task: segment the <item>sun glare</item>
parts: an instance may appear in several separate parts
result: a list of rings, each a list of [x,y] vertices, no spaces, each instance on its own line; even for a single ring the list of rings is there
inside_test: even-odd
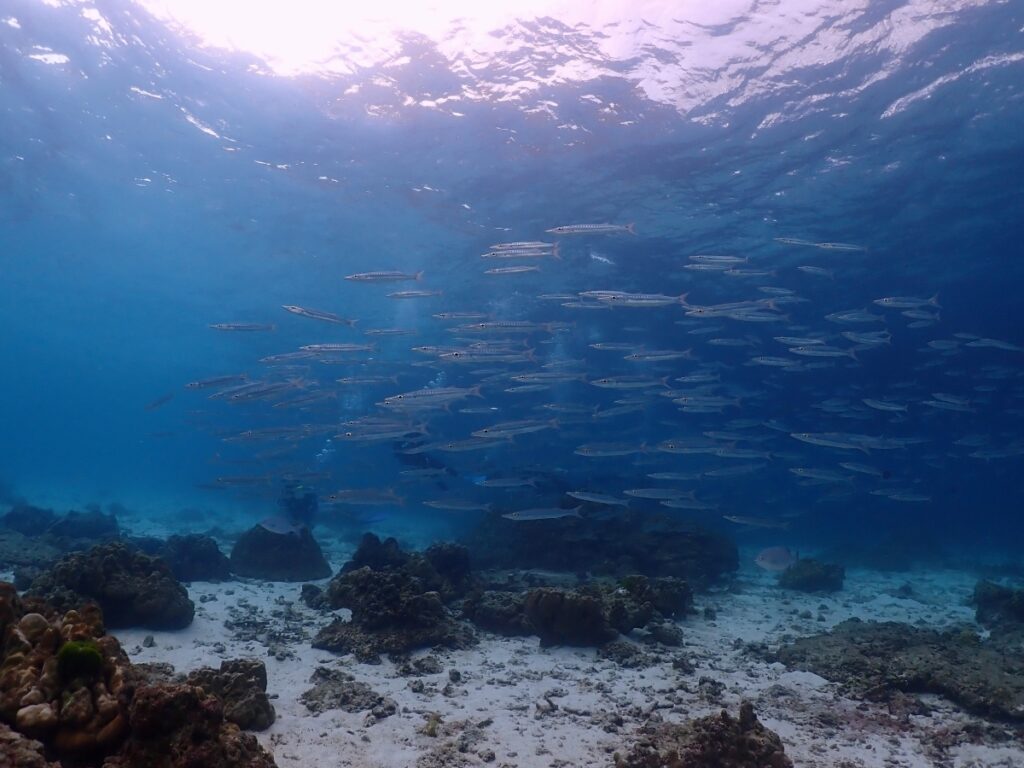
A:
[[[138,0],[142,5],[161,19],[180,26],[210,46],[253,53],[263,59],[274,72],[286,75],[313,71],[348,70],[352,63],[368,63],[367,57],[378,58],[392,47],[396,31],[418,32],[434,39],[444,36],[455,24],[492,29],[518,16],[543,9],[545,3],[535,0],[491,0],[485,4],[477,0],[448,0],[432,3],[413,0],[375,0],[371,3],[333,2],[320,0]]]

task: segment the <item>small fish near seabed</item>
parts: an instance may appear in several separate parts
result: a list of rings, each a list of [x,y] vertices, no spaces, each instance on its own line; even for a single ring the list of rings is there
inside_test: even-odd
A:
[[[776,546],[766,548],[759,552],[753,562],[760,568],[767,571],[776,573],[784,571],[796,563],[799,559],[799,555],[793,552],[790,548],[783,546]]]

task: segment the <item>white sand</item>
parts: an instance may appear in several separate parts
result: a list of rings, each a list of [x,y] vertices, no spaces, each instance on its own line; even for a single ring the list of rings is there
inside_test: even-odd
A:
[[[416,693],[408,686],[416,677],[399,677],[394,664],[366,665],[309,647],[309,639],[328,619],[298,602],[299,585],[245,581],[191,585],[198,612],[192,627],[180,632],[121,631],[117,633],[133,661],[168,661],[180,672],[245,655],[265,659],[278,721],[259,737],[282,768],[350,766],[364,768],[406,768],[434,752],[432,765],[484,765],[492,749],[495,766],[533,767],[610,765],[612,751],[625,748],[633,731],[650,717],[678,721],[725,709],[735,713],[742,698],[752,699],[761,721],[779,733],[797,766],[824,767],[1024,767],[1024,750],[1009,743],[953,747],[941,763],[930,745],[935,732],[958,723],[980,722],[946,702],[930,697],[931,713],[901,725],[882,705],[855,701],[839,695],[836,686],[813,674],[787,671],[744,652],[744,642],[764,642],[774,648],[788,638],[820,632],[849,617],[907,622],[938,628],[974,619],[966,602],[977,577],[959,571],[893,574],[855,570],[847,573],[846,590],[831,597],[779,591],[772,575],[744,567],[737,592],[719,591],[697,597],[698,608],[713,607],[718,615],[712,622],[696,615],[680,623],[686,636],[683,648],[654,650],[661,660],[645,669],[626,669],[598,657],[595,649],[539,648],[537,638],[502,638],[480,633],[481,643],[471,650],[435,653],[445,669],[439,674],[422,676],[424,691]],[[315,717],[298,701],[317,665],[340,666],[399,704],[398,714],[367,725],[367,714],[334,710]],[[289,645],[283,659],[273,658],[260,640],[239,640],[223,625],[233,608],[238,616],[273,618],[274,628],[303,628],[308,638]],[[491,721],[481,730],[483,738],[459,753],[455,743],[466,721]],[[697,666],[694,673],[677,672],[670,661],[681,653]],[[442,717],[436,737],[422,732],[430,712]],[[703,676],[725,685],[719,696],[709,695]],[[913,586],[915,600],[893,596],[904,582]],[[448,686],[450,668],[460,671],[463,681]],[[155,648],[140,647],[146,634],[154,635]],[[199,602],[202,595],[216,597],[215,602]],[[557,707],[545,713],[547,699]]]

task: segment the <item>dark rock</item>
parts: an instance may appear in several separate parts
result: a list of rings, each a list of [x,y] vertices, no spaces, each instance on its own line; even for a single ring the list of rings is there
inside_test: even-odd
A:
[[[35,537],[42,534],[57,521],[58,517],[52,510],[28,505],[18,505],[0,517],[0,526],[28,537]]]
[[[644,626],[654,618],[655,612],[653,605],[647,600],[639,599],[624,588],[605,590],[584,588],[582,591],[592,594],[601,601],[602,609],[609,623],[614,629],[623,634],[627,634],[636,628]]]
[[[673,576],[686,579],[692,584],[705,585],[738,568],[738,552],[734,542],[722,535],[669,516],[629,513],[605,518],[590,518],[582,521],[572,518],[539,521],[526,525],[494,515],[486,517],[467,540],[476,566],[484,568],[542,569],[623,576],[633,574],[652,576]]]
[[[43,598],[64,610],[74,608],[89,600],[96,601],[102,610],[105,622],[111,627],[139,627],[159,630],[184,628],[190,624],[194,615],[194,606],[185,588],[174,579],[167,565],[161,560],[134,551],[118,543],[96,546],[88,552],[66,556],[33,582],[30,594]]]
[[[437,598],[437,606],[443,612],[437,613],[432,609],[420,614],[421,618],[430,614],[435,615],[436,621],[429,623],[411,624],[395,627],[376,626],[372,631],[356,623],[338,620],[321,629],[312,642],[313,647],[340,653],[352,653],[362,663],[378,663],[381,654],[403,654],[421,647],[443,647],[457,649],[469,648],[477,641],[470,629],[452,620]]]
[[[1024,624],[1024,590],[1018,590],[1000,586],[990,581],[982,580],[977,583],[974,590],[972,601],[976,608],[976,621],[986,627],[993,628],[1008,625]]]
[[[941,632],[893,622],[875,623],[851,619],[839,624],[829,633],[800,639],[780,649],[775,659],[790,667],[809,671],[841,684],[852,696],[886,702],[895,694],[934,694],[945,697],[972,713],[994,719],[1024,722],[1024,671],[1019,662],[1020,637],[994,635],[984,642],[969,630]]]
[[[324,590],[320,587],[316,585],[307,583],[302,585],[300,593],[300,600],[308,607],[315,610],[329,609]]]
[[[158,683],[167,683],[175,681],[175,671],[172,664],[165,662],[140,662],[132,665],[131,669],[132,677],[137,687]]]
[[[622,579],[622,586],[637,600],[651,603],[652,608],[667,618],[683,617],[693,611],[693,592],[686,580],[672,577],[649,578],[641,575],[631,575]]]
[[[163,555],[166,542],[161,538],[152,536],[136,537],[123,537],[121,541],[136,550],[145,554],[156,557]]]
[[[463,616],[483,630],[505,636],[521,636],[530,635],[535,633],[525,613],[526,593],[518,593],[494,591],[484,591],[472,594],[464,601],[462,606]]]
[[[245,768],[272,768],[275,764],[272,757],[261,747],[254,736],[241,732],[237,725],[225,721],[222,704],[215,696],[207,694],[200,688],[185,684],[160,684],[143,687],[136,691],[130,707],[130,737],[116,756],[107,757],[103,768]]]
[[[468,548],[462,545],[453,543],[439,543],[429,547],[423,552],[423,556],[449,588],[446,590],[454,595],[463,595],[472,584],[470,554]]]
[[[13,573],[13,582],[16,588],[23,591],[29,589],[33,581],[45,572],[45,568],[40,566],[29,565],[14,568]]]
[[[779,574],[778,580],[779,586],[789,589],[807,592],[829,591],[837,591],[842,590],[845,572],[842,566],[824,563],[810,558],[802,558]]]
[[[186,683],[197,686],[218,697],[223,702],[225,718],[245,730],[265,730],[275,721],[275,711],[266,694],[267,680],[266,667],[262,661],[254,659],[223,660],[219,669],[205,667],[189,673]]]
[[[394,714],[397,710],[397,705],[393,700],[378,693],[365,683],[356,681],[353,676],[341,670],[318,667],[310,678],[313,687],[302,694],[299,699],[310,711],[317,714],[334,709],[339,709],[351,713],[369,710],[379,720]]]
[[[326,578],[332,574],[320,548],[307,527],[301,527],[298,533],[274,533],[257,524],[241,535],[235,544],[230,557],[231,570],[237,575],[274,581],[304,581]]]
[[[162,555],[169,565],[176,578],[182,581],[223,581],[231,579],[231,565],[229,560],[220,550],[215,540],[210,537],[199,534],[191,534],[182,536],[175,535],[168,538],[163,548]]]
[[[388,628],[421,627],[432,625],[445,618],[446,611],[438,593],[424,591],[423,585],[416,579],[403,572],[374,570],[369,567],[362,568],[341,574],[330,582],[327,589],[327,600],[333,608],[347,608],[351,610],[353,622],[369,630]]]
[[[454,621],[444,603],[445,596],[454,596],[461,587],[441,576],[424,555],[403,553],[392,538],[382,542],[371,534],[367,534],[355,556],[329,584],[325,594],[325,602],[332,608],[349,608],[352,612],[352,622],[336,621],[324,628],[313,641],[314,647],[354,654],[362,661],[375,662],[380,653],[399,654],[424,646],[466,647],[476,641],[472,631]],[[463,557],[455,550],[445,549],[434,551],[449,572],[460,575],[462,566],[454,567]],[[375,564],[353,568],[356,562]]]
[[[396,667],[396,673],[402,676],[414,676],[440,674],[443,670],[443,665],[435,656],[429,655],[412,660],[405,659]]]
[[[104,513],[97,509],[91,509],[85,512],[70,511],[50,525],[46,531],[48,538],[67,540],[84,540],[92,542],[102,542],[117,539],[120,535],[120,531],[116,516],[112,513]]]
[[[446,543],[432,545],[422,553],[407,553],[402,551],[394,537],[382,541],[372,533],[366,533],[351,560],[341,568],[340,577],[364,567],[376,571],[390,571],[401,572],[416,579],[425,591],[438,591],[445,603],[465,594],[474,584],[471,574],[468,550],[462,545]]]
[[[640,729],[637,741],[625,756],[615,754],[615,768],[792,768],[793,763],[785,754],[784,747],[778,735],[765,727],[759,722],[749,701],[740,705],[739,718],[734,718],[724,711],[720,713],[681,724],[664,723],[645,726]]]
[[[682,645],[683,641],[683,633],[680,627],[674,623],[670,622],[656,622],[649,623],[646,627],[650,639],[657,643],[671,647],[678,647]]]
[[[40,539],[30,537],[15,531],[0,531],[0,562],[9,567],[31,569],[40,569],[50,566],[60,558],[64,551],[51,545]]]
[[[599,657],[613,662],[622,668],[639,668],[649,666],[655,661],[638,644],[625,639],[618,639],[607,643],[598,650]]]
[[[604,612],[601,600],[593,596],[571,591],[549,588],[540,588],[527,593],[524,607],[525,615],[544,646],[557,644],[581,646],[599,646],[614,639],[617,633],[610,624]]]
[[[365,567],[369,567],[373,570],[381,570],[398,569],[405,565],[409,558],[408,554],[402,551],[396,539],[388,538],[382,542],[375,534],[367,533],[363,536],[357,549],[350,560],[341,569],[342,574]]]
[[[0,768],[61,768],[60,763],[48,761],[45,756],[44,747],[42,743],[24,736],[13,730],[5,724],[0,723]]]

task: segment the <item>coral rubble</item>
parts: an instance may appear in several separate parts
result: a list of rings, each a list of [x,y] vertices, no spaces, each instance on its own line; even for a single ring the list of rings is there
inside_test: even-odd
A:
[[[788,756],[778,735],[759,722],[750,702],[742,702],[738,717],[733,717],[727,711],[681,724],[659,723],[643,727],[636,742],[626,755],[615,754],[615,768],[792,768],[793,764]]]

